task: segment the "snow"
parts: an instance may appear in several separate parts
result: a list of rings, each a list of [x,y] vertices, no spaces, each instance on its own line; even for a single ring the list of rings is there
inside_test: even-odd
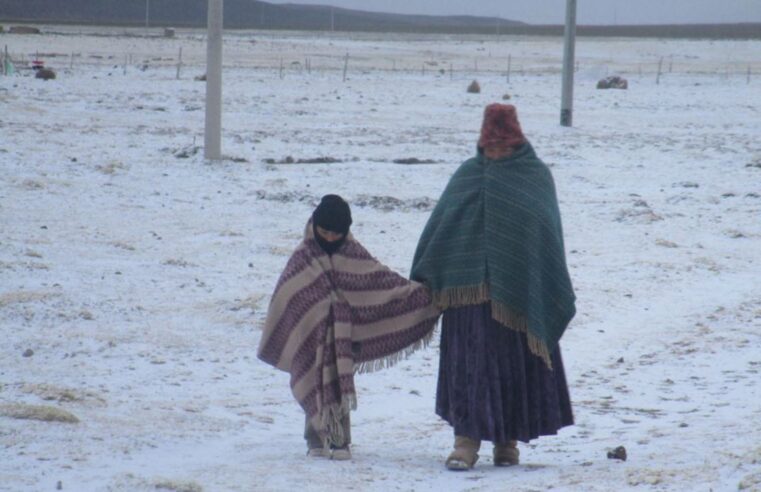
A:
[[[0,490],[125,490],[585,490],[761,490],[761,144],[759,42],[579,38],[574,128],[559,127],[560,38],[443,36],[248,32],[225,34],[223,162],[205,162],[202,156],[204,84],[192,78],[203,73],[204,39],[201,31],[179,30],[176,39],[148,38],[143,30],[49,26],[41,36],[1,35],[17,62],[40,56],[59,73],[55,81],[34,80],[26,69],[0,83],[0,404],[54,405],[79,417],[77,424],[0,418]],[[340,193],[353,204],[354,234],[377,258],[406,276],[421,228],[452,171],[473,152],[483,107],[508,93],[538,154],[552,167],[561,203],[569,263],[578,298],[578,314],[561,342],[577,424],[521,447],[521,466],[493,468],[488,442],[474,471],[450,473],[442,465],[452,443],[451,429],[433,411],[437,371],[437,342],[389,370],[357,377],[359,408],[352,416],[353,459],[347,463],[305,458],[303,415],[289,392],[288,378],[255,358],[269,295],[316,201],[325,193]],[[616,72],[630,79],[628,91],[596,91],[596,79]],[[286,159],[334,158],[342,162],[327,164],[267,164]],[[605,453],[621,444],[627,448],[627,462],[608,460]],[[392,160],[413,157],[436,161],[419,165],[394,164]],[[465,93],[474,77],[482,86],[482,94]],[[181,46],[184,66],[177,81],[175,62]],[[341,80],[345,53],[350,53],[347,82]],[[655,73],[660,57],[665,59],[659,85]],[[507,54],[511,54],[511,82],[506,81]]]

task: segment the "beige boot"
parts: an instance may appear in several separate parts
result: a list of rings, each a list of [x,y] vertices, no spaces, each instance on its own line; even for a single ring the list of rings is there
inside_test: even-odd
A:
[[[478,452],[480,448],[480,440],[475,440],[465,436],[455,436],[454,450],[449,455],[445,463],[448,470],[458,471],[467,470],[473,468],[479,457]]]
[[[316,447],[314,448],[309,448],[307,454],[308,457],[313,458],[330,458],[330,450],[322,447]]]
[[[495,466],[510,466],[519,464],[519,451],[517,447],[517,441],[512,440],[505,443],[495,443],[493,450],[493,461]]]
[[[340,448],[335,448],[331,450],[330,459],[338,461],[344,461],[351,460],[352,456],[348,445]]]

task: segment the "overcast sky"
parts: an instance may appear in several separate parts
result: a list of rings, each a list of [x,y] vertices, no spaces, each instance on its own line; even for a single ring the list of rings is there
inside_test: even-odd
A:
[[[761,22],[761,0],[577,0],[577,23],[582,24],[641,24]],[[338,7],[384,12],[412,14],[494,16],[536,24],[563,24],[566,0],[378,0],[374,2],[366,0],[267,0],[273,3],[291,3],[332,5]]]

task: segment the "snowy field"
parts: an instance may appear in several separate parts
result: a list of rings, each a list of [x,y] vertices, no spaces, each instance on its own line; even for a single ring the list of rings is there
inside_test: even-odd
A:
[[[146,32],[49,26],[41,36],[0,35],[18,65],[17,73],[0,82],[0,491],[234,491],[441,490],[708,491],[761,490],[761,87],[760,42],[578,39],[574,128],[559,127],[561,39],[542,38],[349,35],[250,32],[225,35],[223,162],[203,161],[204,84],[193,79],[204,72],[204,33],[182,30],[175,39],[143,36]],[[521,447],[521,466],[495,469],[488,443],[475,470],[456,474],[443,469],[452,441],[451,429],[434,414],[438,343],[383,372],[357,377],[359,408],[353,415],[353,460],[348,463],[306,459],[302,414],[290,393],[287,376],[258,361],[255,355],[270,293],[316,202],[325,193],[340,193],[353,205],[355,236],[381,261],[406,275],[420,231],[452,171],[474,151],[483,107],[510,94],[526,134],[554,172],[563,213],[568,259],[578,298],[578,313],[562,342],[577,425]],[[24,405],[46,406],[71,413],[79,423],[23,419]],[[55,81],[35,80],[22,64],[38,55],[59,73]],[[629,91],[598,91],[594,86],[600,76],[622,72],[629,80]],[[607,451],[625,445],[628,461],[608,460]],[[483,87],[479,95],[464,91],[474,77]],[[182,46],[184,63],[178,80],[175,60]],[[411,165],[393,162],[408,157],[432,162]],[[659,59],[664,73],[655,84]],[[322,158],[331,163],[297,163]]]

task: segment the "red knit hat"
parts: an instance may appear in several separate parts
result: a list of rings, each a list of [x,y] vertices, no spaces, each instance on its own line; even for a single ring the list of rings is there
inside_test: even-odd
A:
[[[487,106],[484,111],[484,116],[478,146],[484,148],[495,145],[505,145],[509,147],[515,147],[527,142],[522,132],[517,116],[516,108],[512,105],[494,103]]]

